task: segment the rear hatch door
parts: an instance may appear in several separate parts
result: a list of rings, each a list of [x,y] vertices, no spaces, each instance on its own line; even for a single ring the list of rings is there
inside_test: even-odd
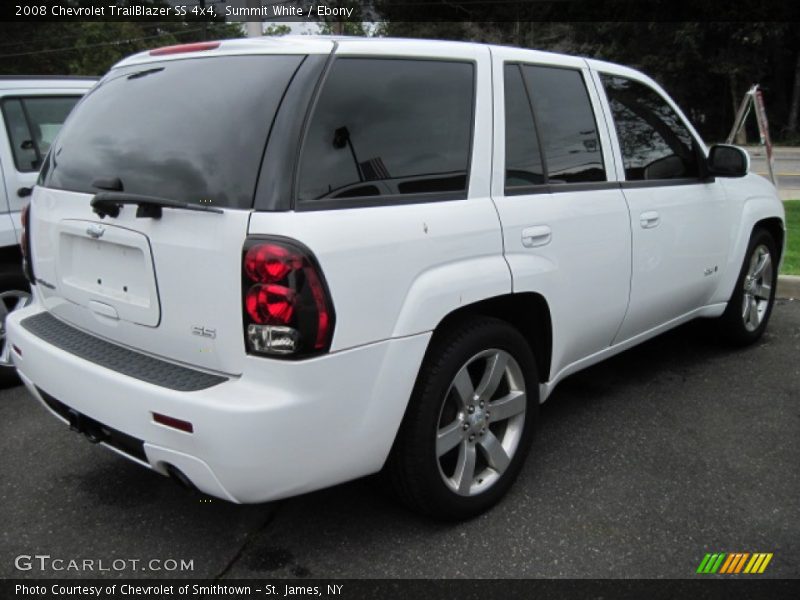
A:
[[[114,69],[82,100],[58,136],[45,165],[31,204],[31,238],[34,273],[45,308],[64,320],[108,340],[184,363],[231,374],[241,373],[244,356],[240,261],[267,137],[284,92],[304,57],[299,55],[229,55],[138,64]],[[103,192],[131,198],[152,197],[185,204],[185,208],[163,208],[156,217],[134,204],[120,204],[118,214],[101,217],[92,206],[92,199]]]

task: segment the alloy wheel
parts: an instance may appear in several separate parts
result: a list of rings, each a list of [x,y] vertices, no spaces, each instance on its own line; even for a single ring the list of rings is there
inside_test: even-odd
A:
[[[742,316],[745,327],[749,332],[755,331],[762,323],[768,310],[772,291],[773,279],[773,271],[772,258],[766,245],[760,244],[753,251],[743,283],[744,291],[742,305]]]
[[[440,412],[436,437],[436,455],[440,474],[447,487],[461,496],[473,496],[484,492],[497,482],[509,465],[517,450],[524,429],[527,400],[524,377],[517,361],[506,350],[490,349],[476,354],[459,369],[452,381],[444,398]]]

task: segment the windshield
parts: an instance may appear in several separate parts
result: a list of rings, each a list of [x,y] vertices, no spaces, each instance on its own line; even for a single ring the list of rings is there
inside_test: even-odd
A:
[[[271,125],[284,91],[304,57],[261,55],[184,59],[114,69],[85,97],[65,124],[52,149],[49,164],[44,168],[42,186],[91,194],[108,189],[210,206],[251,208],[258,174]]]

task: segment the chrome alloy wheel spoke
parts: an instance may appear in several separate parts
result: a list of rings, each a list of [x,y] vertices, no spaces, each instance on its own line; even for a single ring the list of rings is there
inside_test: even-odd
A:
[[[474,388],[467,369],[468,365],[464,365],[459,371],[453,380],[452,387],[464,408],[470,405],[473,399],[475,393]]]
[[[520,366],[510,354],[504,350],[492,349],[476,354],[459,369],[453,379],[442,404],[436,436],[436,452],[440,474],[447,486],[457,494],[466,496],[478,494],[492,486],[507,469],[517,450],[524,426],[527,401],[524,378]]]
[[[458,419],[447,426],[439,430],[437,436],[437,445],[436,449],[437,457],[440,457],[445,454],[464,441],[466,437],[466,432],[461,421]]]
[[[477,443],[485,454],[489,465],[493,469],[498,473],[502,474],[508,466],[511,459],[496,436],[490,431]]]
[[[506,395],[494,401],[489,403],[489,414],[491,423],[506,420],[525,411],[527,403],[527,398],[525,392],[516,390],[510,392]]]
[[[475,390],[476,400],[487,401],[496,391],[504,375],[510,356],[504,352],[496,352],[495,354],[486,359],[486,367],[481,380]]]
[[[771,268],[771,257],[768,251],[766,251],[766,248],[760,247],[764,249],[764,253],[759,256],[757,263],[751,274],[751,278],[756,279],[763,276],[767,269]]]
[[[452,479],[453,485],[460,495],[469,495],[474,478],[475,472],[477,453],[474,445],[463,442],[459,448],[458,461]]]

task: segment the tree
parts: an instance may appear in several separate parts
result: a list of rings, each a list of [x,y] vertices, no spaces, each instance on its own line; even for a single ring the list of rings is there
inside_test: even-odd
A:
[[[351,11],[349,17],[343,18],[339,16],[323,16],[318,22],[321,33],[327,35],[341,35],[366,36],[368,33],[364,26],[364,2],[357,0],[332,0],[324,3],[326,7],[334,10],[347,9]],[[307,10],[320,3],[311,1],[307,3]]]
[[[791,135],[796,135],[798,132],[798,113],[800,110],[800,50],[797,54],[797,58],[795,64],[794,80],[790,105],[787,128],[787,132]]]
[[[271,24],[264,30],[264,35],[269,36],[279,36],[286,35],[291,33],[291,27],[287,25],[283,24]]]
[[[561,22],[547,19],[569,15],[569,2],[561,12],[545,13],[547,3],[531,3],[540,21],[515,20],[515,16],[526,17],[525,7],[518,3],[500,3],[492,7],[493,21],[427,22],[414,21],[418,16],[405,4],[378,0],[377,6],[381,16],[390,19],[378,29],[381,35],[446,39],[507,44],[592,57],[628,65],[643,71],[660,83],[681,106],[703,135],[710,141],[725,140],[744,92],[754,83],[759,83],[763,90],[773,136],[777,140],[796,141],[800,119],[800,36],[793,35],[794,23],[753,22],[744,8],[740,15],[732,9],[726,13],[730,20],[725,22],[635,22],[624,12],[615,13],[620,21]],[[473,18],[481,16],[474,4],[465,4]],[[550,3],[552,11],[560,11],[559,3]]]
[[[128,55],[154,47],[198,41],[207,36],[212,39],[241,37],[241,28],[236,24],[230,24],[220,21],[202,23],[197,20],[157,22],[143,21],[98,21],[93,21],[0,23],[0,73],[7,74],[42,75],[102,75],[114,64]],[[127,0],[126,5],[145,4],[151,6],[166,6],[162,0]],[[77,5],[86,4],[81,0],[73,0],[70,4]]]

